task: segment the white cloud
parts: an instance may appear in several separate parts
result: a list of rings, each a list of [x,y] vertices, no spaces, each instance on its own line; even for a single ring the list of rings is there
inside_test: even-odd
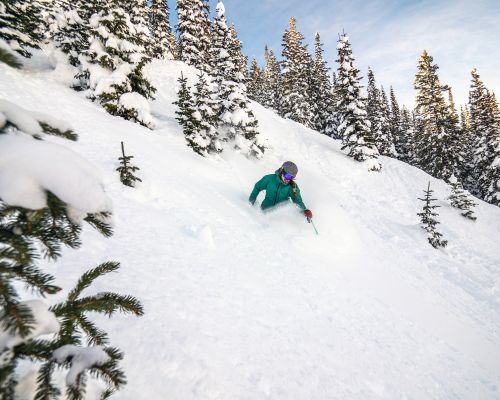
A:
[[[371,66],[379,83],[386,87],[393,85],[402,103],[412,106],[414,99],[413,81],[419,56],[423,49],[427,49],[440,67],[439,74],[441,81],[452,85],[457,103],[463,103],[467,100],[471,68],[477,67],[488,88],[500,92],[500,75],[498,71],[500,67],[500,25],[498,21],[500,14],[500,1],[494,0],[464,1],[406,1],[384,0],[360,1],[341,0],[333,2],[329,1],[314,1],[315,11],[302,16],[297,12],[299,26],[311,42],[314,31],[320,31],[331,67],[336,56],[335,47],[339,32],[344,28],[351,38],[354,55],[361,70],[366,76],[367,65]]]

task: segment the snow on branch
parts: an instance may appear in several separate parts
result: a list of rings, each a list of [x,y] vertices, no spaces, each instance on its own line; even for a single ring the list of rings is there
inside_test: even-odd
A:
[[[66,123],[43,113],[27,110],[13,103],[6,100],[0,99],[0,130],[7,127],[12,126],[24,132],[36,137],[41,137],[44,133],[57,136],[63,137],[73,141],[77,140],[77,136],[73,131],[71,127]]]
[[[33,139],[21,133],[0,135],[0,199],[10,205],[36,210],[47,206],[47,192],[51,192],[68,206],[68,214],[76,224],[88,214],[95,214],[105,212],[111,212],[111,202],[104,190],[101,175],[95,167],[75,152],[56,144]]]
[[[84,348],[73,345],[64,345],[53,352],[53,357],[55,361],[61,364],[67,362],[71,364],[70,369],[66,377],[66,385],[72,387],[78,386],[79,376],[87,370],[97,366],[101,366],[112,360],[111,359],[101,346],[90,347]]]

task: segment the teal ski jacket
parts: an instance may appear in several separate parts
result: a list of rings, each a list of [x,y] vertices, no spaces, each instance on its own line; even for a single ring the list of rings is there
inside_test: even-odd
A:
[[[265,176],[255,184],[254,188],[249,198],[250,203],[254,204],[258,195],[262,190],[266,191],[265,197],[261,205],[262,211],[290,199],[299,207],[303,210],[307,209],[301,198],[300,190],[297,184],[293,181],[287,184],[285,184],[279,175],[279,169],[274,174],[270,174]]]

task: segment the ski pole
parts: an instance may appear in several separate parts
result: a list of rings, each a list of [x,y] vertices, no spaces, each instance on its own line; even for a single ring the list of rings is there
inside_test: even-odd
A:
[[[313,221],[311,217],[310,219],[309,216],[307,219],[308,223],[311,223],[317,235],[319,235],[319,233],[315,226]]]

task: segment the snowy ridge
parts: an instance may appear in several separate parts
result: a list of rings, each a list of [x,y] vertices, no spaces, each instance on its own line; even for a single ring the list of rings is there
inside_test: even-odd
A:
[[[226,150],[219,159],[203,159],[187,147],[174,115],[175,89],[181,70],[193,85],[197,70],[175,61],[155,61],[147,70],[157,91],[151,110],[158,123],[154,131],[109,115],[79,94],[58,83],[65,79],[41,67],[48,64],[37,53],[31,71],[17,71],[0,64],[0,96],[24,108],[43,112],[71,124],[80,139],[75,143],[49,136],[46,141],[63,145],[101,167],[105,187],[114,204],[115,236],[106,240],[91,230],[84,230],[82,249],[66,251],[60,262],[47,266],[69,286],[87,267],[112,258],[121,261],[123,268],[113,281],[95,285],[95,291],[126,289],[144,303],[146,315],[138,321],[125,318],[102,322],[114,343],[125,351],[124,367],[129,383],[117,397],[125,400],[148,399],[455,399],[497,399],[500,395],[500,209],[478,200],[476,223],[465,219],[445,201],[450,192],[444,183],[411,166],[382,156],[382,173],[370,172],[341,153],[339,143],[251,103],[263,137],[268,139],[270,147],[261,161],[255,161]],[[319,237],[294,207],[284,207],[265,215],[246,203],[256,179],[275,170],[284,160],[292,160],[299,165],[298,182],[306,205],[314,212]],[[444,251],[430,247],[416,215],[422,205],[418,200],[429,179],[439,201],[440,228],[449,244]],[[133,190],[120,185],[116,170],[122,140],[138,165],[143,183]]]

